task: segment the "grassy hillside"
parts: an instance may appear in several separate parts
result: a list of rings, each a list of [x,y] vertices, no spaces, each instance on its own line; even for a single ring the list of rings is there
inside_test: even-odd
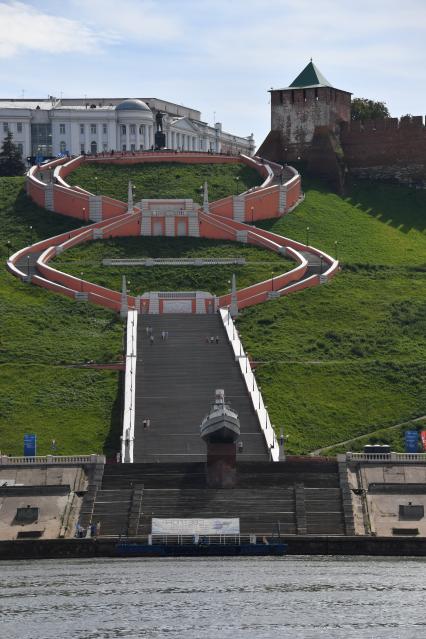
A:
[[[86,163],[67,177],[69,184],[78,185],[94,193],[98,192],[127,202],[128,192],[128,181],[131,180],[135,188],[135,202],[145,198],[191,198],[198,203],[202,202],[202,188],[206,180],[208,184],[210,201],[216,200],[229,195],[235,195],[261,183],[263,179],[255,170],[243,164],[204,164],[196,165],[173,163],[158,164],[154,163],[146,163],[124,166],[111,165],[111,164]]]
[[[277,430],[284,426],[290,452],[307,452],[331,445],[334,451],[359,448],[369,441],[388,441],[394,449],[402,448],[402,428],[388,428],[426,414],[426,193],[402,187],[364,183],[355,184],[347,198],[340,198],[318,185],[304,183],[307,199],[290,216],[262,224],[273,231],[305,242],[307,225],[311,244],[333,254],[337,252],[344,269],[330,284],[248,309],[238,319],[240,333],[257,366],[257,376]],[[23,284],[2,270],[0,274],[0,374],[2,397],[0,404],[0,450],[11,453],[21,453],[23,432],[38,432],[40,454],[49,452],[49,440],[56,438],[60,453],[111,451],[118,445],[120,401],[117,373],[74,368],[84,360],[115,361],[121,352],[122,326],[113,314]],[[95,242],[64,254],[59,261],[65,269],[119,289],[120,270],[100,266],[102,257],[203,255],[207,245],[201,241],[128,238],[112,242]],[[6,261],[8,239],[14,251],[32,241],[75,227],[77,222],[45,211],[31,204],[21,192],[22,178],[0,180],[0,260]],[[134,270],[125,268],[132,292],[163,288],[176,288],[184,280],[186,288],[226,289],[229,274],[200,269],[153,269]],[[285,262],[265,250],[260,257],[241,244],[209,244],[209,254],[238,255],[242,250],[251,262],[238,273],[239,286],[260,267],[269,276],[277,259],[281,269]],[[125,199],[128,175],[120,176],[125,193],[110,193]],[[153,196],[166,195],[160,183],[149,193]],[[350,445],[339,442],[365,436]]]
[[[128,279],[128,288],[132,294],[140,294],[146,291],[203,290],[219,295],[229,292],[231,276],[236,273],[237,283],[239,288],[270,278],[272,273],[279,274],[295,267],[295,263],[269,251],[229,241],[215,241],[198,238],[186,238],[134,237],[103,241],[97,241],[82,245],[64,253],[52,262],[54,266],[73,275],[79,276],[83,271],[85,279],[116,290],[121,290],[122,274]],[[158,267],[102,266],[103,258],[181,257],[203,257],[243,257],[247,260],[245,265],[181,266]]]
[[[337,250],[344,269],[330,284],[246,310],[239,320],[239,329],[253,358],[262,362],[257,371],[275,426],[284,428],[289,436],[288,447],[291,452],[306,452],[426,414],[426,213],[426,193],[397,186],[360,183],[353,187],[349,197],[343,199],[327,192],[319,185],[305,183],[306,201],[292,213],[281,220],[266,222],[263,227],[304,242],[308,225],[311,244],[333,254]],[[390,442],[401,447],[402,442],[389,433]]]
[[[109,371],[94,371],[71,367],[90,359],[101,362],[116,361],[121,354],[122,326],[114,314],[96,307],[78,304],[68,299],[22,283],[8,273],[4,267],[0,271],[0,451],[10,454],[22,454],[23,432],[36,432],[39,440],[39,454],[51,453],[49,446],[51,438],[57,439],[59,453],[113,452],[118,444],[119,415],[117,409],[118,373]],[[76,221],[43,210],[31,203],[22,192],[23,178],[0,178],[0,261],[5,264],[8,252],[8,240],[14,252],[29,243],[77,227]]]

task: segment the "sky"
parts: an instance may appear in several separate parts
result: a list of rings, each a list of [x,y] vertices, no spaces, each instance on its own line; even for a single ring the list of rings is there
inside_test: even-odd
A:
[[[66,97],[156,97],[200,110],[204,121],[221,121],[225,131],[244,136],[253,133],[259,146],[269,131],[270,113],[268,89],[287,87],[311,59],[332,85],[361,97],[385,101],[393,117],[426,114],[426,0],[420,0],[271,0],[62,0],[0,1],[0,98],[61,96]]]

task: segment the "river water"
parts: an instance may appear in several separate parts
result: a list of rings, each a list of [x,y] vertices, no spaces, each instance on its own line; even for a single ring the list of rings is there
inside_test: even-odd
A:
[[[0,639],[113,639],[117,638],[218,639],[334,638],[343,639],[424,639],[426,635],[426,560],[418,559],[327,557],[291,557],[282,558],[118,559],[0,562]]]

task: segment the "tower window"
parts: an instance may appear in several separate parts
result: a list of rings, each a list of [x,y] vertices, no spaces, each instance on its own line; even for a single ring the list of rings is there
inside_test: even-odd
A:
[[[315,99],[317,102],[319,98],[318,94],[318,90],[319,89],[315,88]]]
[[[305,102],[307,101],[306,94],[306,90],[303,90],[303,101]]]

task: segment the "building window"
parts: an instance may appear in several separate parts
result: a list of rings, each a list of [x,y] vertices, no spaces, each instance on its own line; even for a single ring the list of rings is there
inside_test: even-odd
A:
[[[303,101],[305,102],[307,101],[307,97],[306,90],[303,90]]]
[[[85,150],[85,145],[82,143],[80,146],[80,150],[81,154],[83,154],[84,156]]]
[[[84,136],[85,130],[84,124],[80,124],[80,133],[82,136],[83,134]]]
[[[315,88],[315,99],[317,102],[319,98],[318,94],[318,90],[319,89]]]
[[[142,136],[145,132],[145,125],[140,125],[139,128],[139,132]]]
[[[18,133],[22,133],[22,122],[18,122],[17,125],[17,131]]]
[[[47,157],[52,156],[52,126],[50,121],[49,123],[35,124],[31,124],[31,155]]]
[[[121,131],[122,135],[126,135],[126,125],[121,125]]]
[[[92,135],[96,135],[97,129],[97,125],[95,124],[91,124],[91,133]]]
[[[17,143],[17,145],[16,145],[20,155],[22,156],[23,154],[23,144],[21,143]]]
[[[64,135],[65,133],[65,124],[60,124],[59,127],[59,131],[60,135]]]
[[[97,153],[97,145],[96,141],[92,141],[91,146],[91,154],[94,155]]]
[[[135,135],[136,133],[136,125],[132,124],[130,126],[130,133],[131,135]]]
[[[141,151],[144,150],[144,145],[142,144],[141,143],[139,148]]]
[[[105,124],[103,124],[103,134],[106,135],[107,133],[107,125]]]
[[[9,129],[9,124],[7,122],[3,122],[3,131],[4,133],[8,133]]]
[[[107,151],[108,146],[105,142],[103,145],[103,150],[104,152]]]
[[[66,149],[66,143],[65,141],[61,141],[60,144],[60,153],[65,153]]]
[[[124,151],[126,151],[126,146],[124,143],[122,146],[122,151],[126,152]]]
[[[136,146],[133,142],[130,147],[130,149],[133,153],[136,149]]]

